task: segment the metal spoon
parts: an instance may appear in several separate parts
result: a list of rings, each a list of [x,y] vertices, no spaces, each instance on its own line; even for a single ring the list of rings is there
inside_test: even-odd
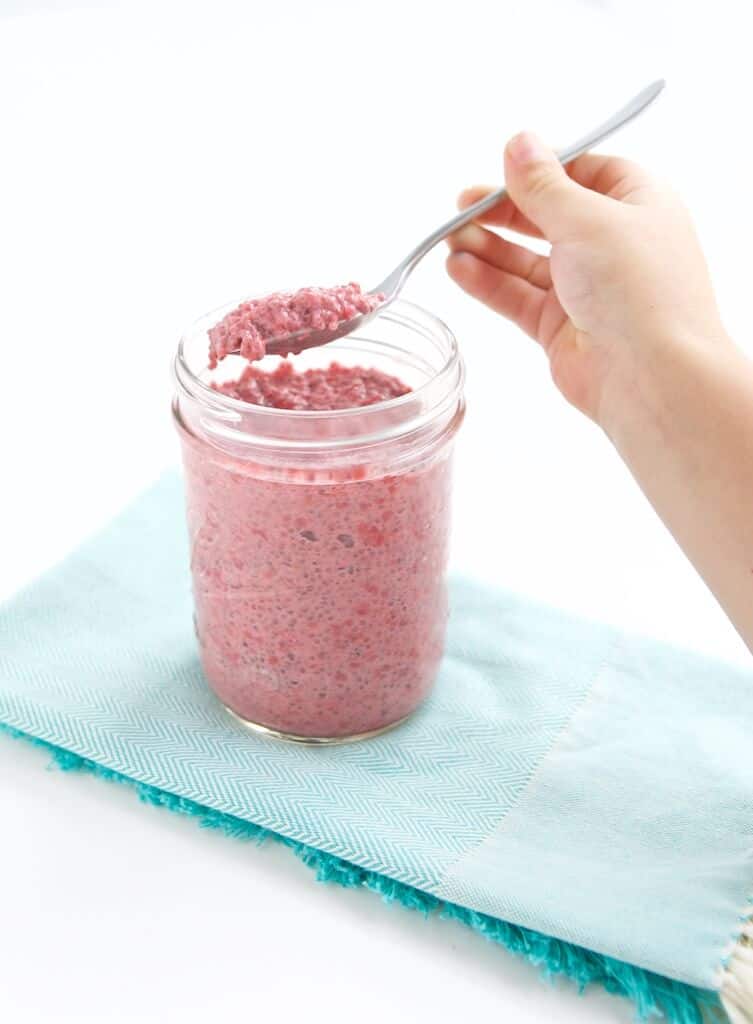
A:
[[[415,247],[381,283],[371,290],[372,295],[384,295],[378,306],[372,311],[341,322],[335,330],[300,331],[278,338],[266,341],[267,354],[282,355],[329,343],[362,327],[388,305],[396,299],[409,276],[423,257],[443,239],[497,204],[506,196],[506,188],[500,188],[459,213],[434,231]],[[659,79],[639,92],[630,102],[593,130],[558,153],[558,160],[565,165],[603,141],[640,114],[655,100],[664,88],[665,80]]]

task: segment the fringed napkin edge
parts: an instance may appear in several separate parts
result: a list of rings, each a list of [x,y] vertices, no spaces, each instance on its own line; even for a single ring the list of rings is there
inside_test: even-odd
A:
[[[270,838],[288,847],[314,872],[318,881],[336,883],[348,888],[364,887],[379,894],[386,903],[396,902],[408,909],[455,920],[537,966],[548,980],[562,975],[572,981],[581,993],[592,983],[634,1002],[639,1020],[659,1017],[673,1024],[701,1024],[706,1012],[718,1017],[723,1005],[732,1024],[753,1024],[753,922],[743,928],[738,942],[724,967],[720,995],[715,992],[697,988],[581,947],[439,899],[432,895],[242,819],[211,809],[188,799],[131,778],[59,746],[0,722],[0,731],[14,738],[26,740],[52,754],[52,765],[66,771],[84,771],[113,782],[125,783],[146,803],[194,818],[202,828],[215,829],[233,838],[260,843]]]
[[[753,1024],[753,916],[746,916],[734,947],[723,968],[720,989],[721,1002],[732,1024]]]

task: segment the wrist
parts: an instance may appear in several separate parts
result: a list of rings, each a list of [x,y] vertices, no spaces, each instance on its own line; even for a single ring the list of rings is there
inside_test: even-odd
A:
[[[733,379],[741,373],[746,377],[753,374],[751,363],[720,327],[702,338],[684,335],[680,330],[666,332],[662,337],[646,340],[638,353],[632,345],[607,376],[602,391],[598,421],[618,451],[625,456],[638,443],[669,443],[674,432],[703,417],[709,403],[714,401],[724,378]]]

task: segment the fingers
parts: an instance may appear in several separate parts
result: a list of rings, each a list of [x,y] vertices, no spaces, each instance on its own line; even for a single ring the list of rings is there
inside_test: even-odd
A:
[[[533,338],[537,340],[538,328],[544,307],[547,292],[521,277],[484,261],[472,252],[456,251],[450,254],[447,260],[447,270],[452,279],[469,294],[516,324]]]
[[[519,211],[508,196],[477,219],[478,223],[494,225],[533,237],[543,237],[541,231],[526,217]],[[458,207],[462,210],[482,199],[492,191],[496,191],[499,186],[491,186],[477,185],[463,191],[458,198]]]
[[[447,241],[452,252],[468,252],[494,267],[507,273],[519,277],[541,289],[548,289],[551,285],[548,259],[483,228],[477,224],[471,223],[450,236]]]
[[[511,199],[524,216],[534,223],[550,242],[561,241],[581,234],[604,218],[604,197],[584,187],[569,177],[553,151],[532,133],[521,133],[510,141],[505,150],[505,178]]]
[[[656,182],[641,166],[623,158],[607,155],[587,153],[566,165],[565,172],[570,180],[586,189],[611,198],[629,203],[636,201],[640,193],[647,188],[656,187]],[[545,237],[537,225],[519,209],[509,195],[499,203],[478,217],[476,222],[500,227],[532,237]],[[475,185],[463,191],[458,198],[458,209],[464,209],[498,189],[498,185]]]
[[[655,184],[650,175],[640,166],[630,161],[617,157],[598,154],[587,153],[568,164],[566,170],[568,175],[573,181],[587,189],[621,201],[628,201],[638,191]]]

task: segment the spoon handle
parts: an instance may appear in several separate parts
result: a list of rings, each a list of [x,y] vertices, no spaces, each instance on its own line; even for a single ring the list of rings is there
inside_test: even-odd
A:
[[[394,295],[417,264],[437,243],[497,204],[506,196],[507,192],[504,187],[491,193],[453,217],[425,238],[399,265],[375,291],[382,291],[388,296]],[[561,164],[566,164],[603,141],[635,118],[653,102],[665,87],[665,80],[659,79],[642,90],[623,107],[597,127],[557,154]]]

